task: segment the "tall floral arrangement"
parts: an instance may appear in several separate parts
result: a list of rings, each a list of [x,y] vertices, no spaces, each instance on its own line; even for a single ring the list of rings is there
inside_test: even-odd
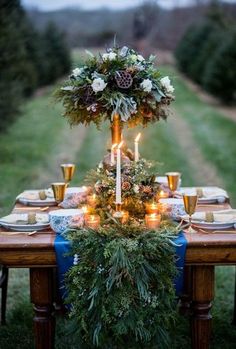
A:
[[[90,58],[86,61],[84,66],[74,69],[68,80],[56,92],[56,97],[63,102],[65,110],[64,114],[72,125],[81,123],[86,125],[92,122],[99,126],[103,121],[107,120],[112,121],[115,114],[119,115],[123,123],[127,123],[131,127],[137,125],[146,125],[150,122],[155,122],[161,119],[166,119],[169,113],[169,104],[174,98],[174,89],[168,76],[163,77],[160,71],[154,64],[155,56],[151,55],[147,60],[134,50],[125,46],[121,48],[115,46],[109,49],[104,53],[97,56],[90,54]]]

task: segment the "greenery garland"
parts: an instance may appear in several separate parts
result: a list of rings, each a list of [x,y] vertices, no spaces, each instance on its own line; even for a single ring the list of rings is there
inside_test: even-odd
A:
[[[67,231],[65,237],[72,242],[72,252],[74,256],[74,265],[67,274],[66,281],[68,292],[67,303],[71,304],[70,316],[73,320],[73,330],[76,336],[79,348],[88,349],[92,348],[117,349],[170,348],[170,332],[174,325],[176,314],[176,301],[173,280],[177,273],[175,265],[175,249],[173,240],[176,236],[178,227],[169,222],[164,221],[158,231],[150,231],[142,224],[133,223],[128,225],[121,225],[111,217],[96,231],[85,227],[80,229]]]

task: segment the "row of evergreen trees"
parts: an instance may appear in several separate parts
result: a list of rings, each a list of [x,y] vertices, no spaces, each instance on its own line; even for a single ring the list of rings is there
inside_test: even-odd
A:
[[[190,27],[181,40],[176,50],[175,54],[179,68],[192,79],[199,84],[206,90],[222,100],[224,102],[232,103],[236,101],[236,30],[235,26],[227,20],[218,8],[214,8],[208,15],[204,21],[197,25]]]
[[[23,98],[30,96],[36,88],[50,84],[69,71],[71,63],[69,50],[67,47],[64,36],[53,23],[49,23],[42,33],[38,32],[28,18],[21,5],[19,0],[1,0],[0,3],[0,91],[0,131],[5,130],[13,121],[19,113],[19,109]]]

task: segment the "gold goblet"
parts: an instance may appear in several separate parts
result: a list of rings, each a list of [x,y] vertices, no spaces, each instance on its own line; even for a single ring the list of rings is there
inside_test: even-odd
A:
[[[198,196],[193,194],[184,194],[183,197],[184,205],[186,213],[189,215],[189,226],[188,233],[193,233],[197,232],[192,228],[192,213],[193,215],[196,209],[198,198]]]
[[[58,204],[64,200],[65,194],[66,189],[68,184],[66,183],[58,182],[54,182],[56,183],[52,183],[51,185],[54,195],[55,200]]]
[[[166,174],[168,181],[168,185],[170,189],[172,192],[176,191],[179,185],[179,181],[181,176],[181,173],[177,172],[167,172]]]
[[[61,164],[61,167],[63,175],[65,182],[69,184],[69,183],[72,179],[75,171],[75,164],[71,164],[71,163],[69,164]]]

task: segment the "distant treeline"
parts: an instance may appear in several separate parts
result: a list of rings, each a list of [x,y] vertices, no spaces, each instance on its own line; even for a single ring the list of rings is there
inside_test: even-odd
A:
[[[109,45],[113,40],[115,33],[118,41],[121,45],[128,45],[135,46],[137,42],[141,40],[146,42],[151,48],[151,52],[156,49],[174,50],[183,35],[189,26],[200,21],[205,15],[214,0],[195,1],[196,5],[187,7],[177,7],[167,11],[158,5],[158,1],[146,0],[142,5],[117,11],[105,8],[93,10],[84,10],[77,8],[67,8],[59,10],[47,12],[42,12],[36,9],[28,9],[28,14],[39,30],[43,30],[46,24],[49,20],[54,22],[62,29],[66,31],[68,42],[71,47],[99,47]],[[232,18],[236,19],[236,4],[229,4],[217,1],[222,11]]]
[[[0,131],[5,130],[12,122],[18,114],[22,99],[29,96],[34,92],[36,88],[50,84],[69,71],[71,63],[70,58],[70,53],[63,34],[54,23],[48,23],[42,32],[38,32],[35,28],[22,7],[19,0],[1,0],[0,3],[0,104]]]
[[[196,25],[192,26],[188,29],[177,47],[175,54],[179,68],[188,76],[203,87],[203,88],[222,100],[222,101],[231,103],[236,102],[236,27],[235,22],[229,20],[220,9],[216,7],[213,11],[209,12],[208,16],[201,22]]]

